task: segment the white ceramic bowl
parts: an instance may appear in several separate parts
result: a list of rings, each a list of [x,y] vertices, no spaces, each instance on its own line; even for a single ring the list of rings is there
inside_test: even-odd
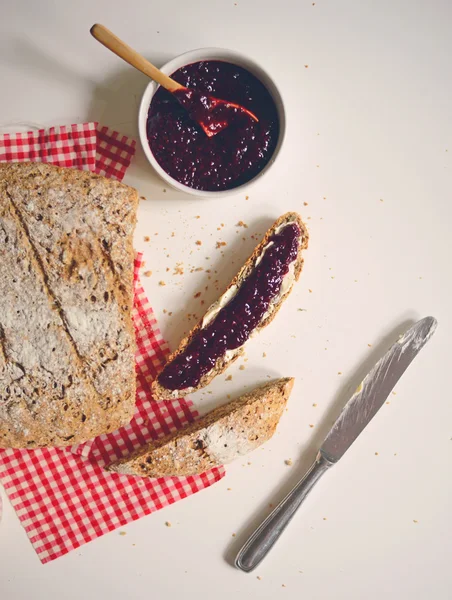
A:
[[[203,60],[220,60],[235,64],[249,71],[261,81],[270,93],[275,103],[279,119],[279,135],[277,144],[271,159],[257,175],[247,183],[229,190],[219,191],[201,191],[182,184],[167,174],[159,164],[154,156],[148,143],[146,127],[148,113],[152,98],[159,86],[154,82],[150,82],[145,91],[142,98],[139,111],[139,135],[143,149],[148,160],[155,170],[166,183],[176,189],[192,195],[207,197],[219,197],[243,191],[248,188],[267,173],[276,159],[280,151],[285,135],[286,122],[283,101],[280,93],[273,80],[262,67],[252,60],[239,53],[230,50],[218,48],[202,48],[187,52],[178,56],[164,65],[161,69],[164,73],[170,75],[183,66]]]

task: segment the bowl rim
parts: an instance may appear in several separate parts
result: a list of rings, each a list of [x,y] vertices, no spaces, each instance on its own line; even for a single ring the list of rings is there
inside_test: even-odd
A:
[[[285,138],[286,128],[286,115],[284,102],[279,89],[271,75],[255,60],[239,52],[219,47],[205,47],[188,51],[176,56],[161,67],[163,73],[170,75],[180,67],[203,60],[222,60],[226,62],[231,62],[248,70],[263,83],[271,95],[277,108],[279,123],[279,132],[277,144],[270,160],[259,173],[249,181],[239,186],[227,190],[209,191],[192,188],[175,180],[158,163],[151,150],[147,137],[147,117],[152,98],[160,86],[154,81],[150,81],[143,92],[138,113],[138,126],[140,142],[147,159],[156,172],[169,186],[193,196],[204,197],[220,197],[242,192],[248,189],[268,173],[280,153]]]

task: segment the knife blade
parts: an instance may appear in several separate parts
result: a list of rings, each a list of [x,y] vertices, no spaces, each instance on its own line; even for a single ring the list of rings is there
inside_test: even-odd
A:
[[[260,563],[276,542],[309,492],[325,472],[339,460],[362,432],[379,410],[398,381],[416,356],[433,334],[438,322],[432,317],[426,317],[416,323],[399,339],[376,364],[360,384],[343,409],[321,446],[315,461],[306,474],[263,522],[249,538],[237,555],[235,565],[244,572],[250,572]]]
[[[321,446],[320,451],[330,462],[337,462],[356,439],[382,406],[402,375],[425,344],[433,334],[438,322],[432,317],[426,317],[415,324],[403,335],[399,339],[376,364],[363,380],[345,406]]]

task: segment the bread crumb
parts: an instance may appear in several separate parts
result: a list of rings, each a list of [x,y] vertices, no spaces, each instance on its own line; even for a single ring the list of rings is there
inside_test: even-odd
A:
[[[396,392],[394,391],[392,391],[392,395],[396,395]]]
[[[151,236],[146,235],[145,237],[144,235],[144,240],[145,242],[149,242],[151,238],[149,237]]]
[[[194,296],[194,298],[199,298],[201,296],[201,292],[197,292]]]
[[[372,347],[372,344],[368,344],[367,343],[368,347]]]
[[[247,465],[251,465],[252,463],[248,461],[247,464]]]
[[[200,215],[198,215],[194,218],[199,219],[200,219]]]
[[[377,457],[379,453],[377,452],[375,452],[375,454]]]
[[[281,584],[283,585],[281,586],[285,588],[287,586],[285,584]]]
[[[240,365],[239,370],[245,370],[245,366],[244,365]]]
[[[232,533],[232,537],[236,537],[236,533]]]
[[[166,314],[167,312],[167,310],[165,309],[163,309],[163,313]]]
[[[389,405],[391,403],[388,401],[387,400],[385,404]]]
[[[309,293],[312,293],[312,289],[308,289]]]
[[[222,241],[217,241],[216,246],[217,249],[221,249],[219,248],[226,246],[227,244],[226,242]]]
[[[413,519],[413,523],[417,524],[418,522],[418,520]]]
[[[258,581],[259,580],[262,580],[262,577],[261,576],[257,576]]]
[[[287,459],[283,462],[288,466],[292,466],[293,462],[292,459]]]
[[[384,200],[382,199],[380,199],[380,202],[384,202]]]
[[[174,275],[182,275],[184,274],[183,263],[177,263],[175,267],[174,268]]]
[[[309,424],[309,427],[312,428],[314,427],[314,424]]]
[[[171,235],[171,237],[175,237],[175,232],[172,232]]]
[[[268,355],[264,352],[263,352],[262,357],[266,358],[265,357]]]
[[[323,520],[325,521],[328,519],[325,517],[323,517]]]
[[[338,372],[338,375],[342,375],[342,372]]]
[[[313,407],[317,407],[317,404],[315,403],[312,404]]]
[[[166,521],[165,524],[166,527],[170,527],[172,526],[171,523],[172,522]]]
[[[146,197],[142,196],[140,196],[140,199],[145,200],[146,200]]]
[[[296,309],[300,312],[307,312],[307,309],[300,308]]]
[[[168,266],[166,269],[166,272],[169,272],[170,270],[170,269]]]
[[[149,277],[152,275],[152,271],[149,270],[144,272],[144,276]]]
[[[122,536],[124,536],[128,533],[125,531],[119,531],[119,535]]]
[[[230,375],[226,377],[225,381],[231,381],[232,379],[232,375]]]
[[[241,227],[248,228],[248,225],[241,220],[236,224],[236,226]]]
[[[159,286],[166,286],[166,285],[165,281],[161,280],[160,282],[159,280]]]
[[[228,487],[227,490],[228,491],[232,491],[232,488]]]
[[[304,206],[308,206],[308,202],[304,202],[304,204],[303,202]]]
[[[305,63],[304,67],[307,68],[310,66],[306,64]]]

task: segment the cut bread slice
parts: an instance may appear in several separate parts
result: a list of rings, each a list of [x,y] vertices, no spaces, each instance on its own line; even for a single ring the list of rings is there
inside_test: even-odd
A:
[[[221,319],[224,309],[239,293],[244,283],[251,277],[267,251],[271,247],[274,236],[284,230],[286,226],[294,224],[299,230],[298,246],[294,257],[282,281],[280,289],[270,301],[267,309],[260,320],[251,332],[255,334],[270,323],[276,315],[283,302],[290,292],[294,283],[299,278],[303,264],[302,251],[308,246],[308,232],[300,217],[297,213],[291,212],[281,216],[267,232],[262,241],[256,248],[251,256],[232,281],[222,296],[208,310],[204,317],[181,343],[178,349],[171,354],[164,368],[152,385],[153,396],[155,400],[164,400],[184,396],[208,385],[214,377],[224,372],[244,351],[244,343],[232,349],[226,348],[226,351],[216,358],[215,363],[193,384],[178,386],[176,390],[165,380],[169,369],[180,368],[185,370],[186,365],[181,362],[187,360],[188,366],[191,361],[196,360],[196,353],[192,352],[193,347],[205,332],[207,327],[214,326],[217,319]]]
[[[80,442],[115,429],[129,422],[135,406],[135,338],[131,314],[133,301],[133,237],[138,199],[137,191],[116,181],[90,173],[38,163],[0,164],[0,294],[2,298],[0,309],[0,447],[24,447],[63,446]]]
[[[148,444],[129,457],[110,464],[107,469],[118,473],[146,477],[187,476],[201,473],[213,467],[229,463],[235,459],[252,451],[272,437],[285,407],[294,383],[294,378],[282,378],[259,387],[231,402],[214,410],[183,429]]]

